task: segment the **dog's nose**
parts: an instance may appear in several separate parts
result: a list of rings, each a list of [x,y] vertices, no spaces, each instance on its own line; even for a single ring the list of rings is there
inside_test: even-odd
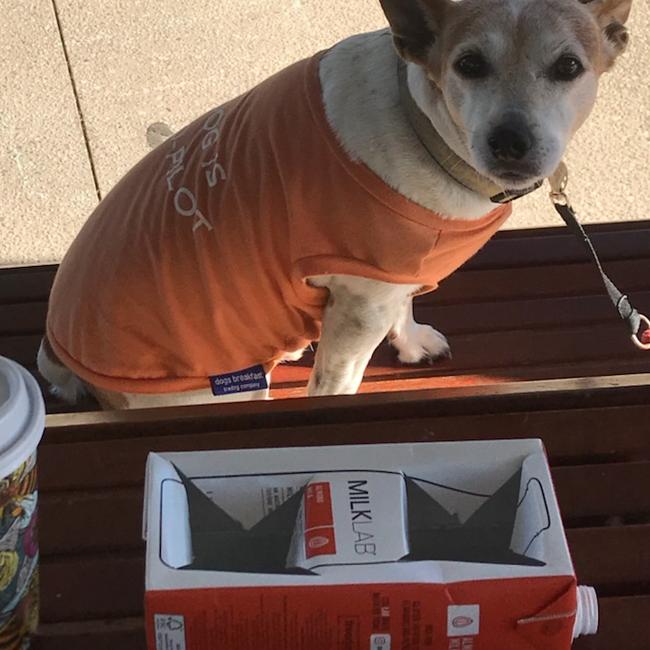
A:
[[[488,144],[493,155],[496,159],[505,162],[520,161],[526,156],[533,146],[533,137],[529,128],[524,125],[507,124],[496,127],[488,139]]]

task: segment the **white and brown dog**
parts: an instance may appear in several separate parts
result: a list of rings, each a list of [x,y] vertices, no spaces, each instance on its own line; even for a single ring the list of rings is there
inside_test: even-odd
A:
[[[320,340],[307,393],[315,395],[356,393],[373,350],[387,336],[405,364],[450,354],[444,335],[413,320],[412,297],[431,288],[473,254],[508,216],[507,198],[528,192],[556,170],[567,145],[594,106],[599,78],[628,44],[627,22],[632,0],[380,0],[392,29],[351,37],[314,58],[279,73],[245,95],[207,114],[154,150],[125,177],[101,203],[63,261],[52,292],[47,333],[38,356],[39,370],[61,396],[71,401],[88,389],[107,407],[127,408],[266,397],[263,378],[283,359],[296,359],[310,340]]]

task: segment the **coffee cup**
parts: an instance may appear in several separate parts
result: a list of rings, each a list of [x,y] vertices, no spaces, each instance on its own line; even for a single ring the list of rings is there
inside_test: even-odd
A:
[[[30,638],[37,629],[39,611],[37,520],[37,484],[36,451],[44,430],[45,410],[41,392],[35,379],[27,370],[13,361],[0,356],[0,649],[5,650],[23,650],[28,647]]]

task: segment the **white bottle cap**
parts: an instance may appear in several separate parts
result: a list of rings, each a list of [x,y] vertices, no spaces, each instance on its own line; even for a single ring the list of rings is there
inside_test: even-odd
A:
[[[597,596],[595,589],[587,586],[579,586],[577,589],[577,606],[576,615],[573,633],[573,640],[583,635],[592,635],[597,633],[599,620],[599,616]]]
[[[35,451],[43,433],[45,420],[45,410],[42,396],[37,382],[29,372],[14,361],[0,357],[0,480],[15,471]]]

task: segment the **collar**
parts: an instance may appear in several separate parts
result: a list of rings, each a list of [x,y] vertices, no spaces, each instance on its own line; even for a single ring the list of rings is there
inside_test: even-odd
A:
[[[544,181],[539,181],[533,186],[519,190],[509,190],[498,185],[478,172],[454,152],[446,143],[423,112],[417,105],[408,89],[407,78],[407,65],[402,59],[398,57],[398,79],[401,104],[415,134],[435,162],[454,180],[468,189],[488,198],[494,203],[502,204],[507,203],[533,192],[542,185]]]

